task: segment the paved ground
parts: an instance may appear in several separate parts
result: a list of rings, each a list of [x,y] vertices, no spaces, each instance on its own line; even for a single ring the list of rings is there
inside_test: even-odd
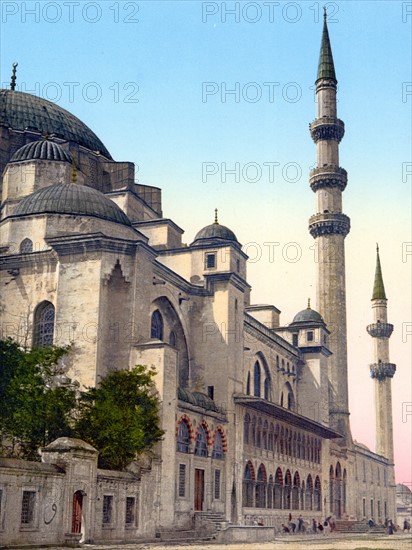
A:
[[[191,550],[303,550],[412,550],[412,535],[403,534],[387,535],[359,535],[351,536],[334,534],[327,536],[296,536],[292,535],[276,538],[273,542],[267,543],[263,543],[245,544],[241,543],[226,545],[214,544],[207,543],[203,544],[181,545],[163,545],[155,543],[129,544],[119,546],[99,545],[85,545],[81,547],[87,550]],[[56,547],[48,550],[68,550],[61,547]]]

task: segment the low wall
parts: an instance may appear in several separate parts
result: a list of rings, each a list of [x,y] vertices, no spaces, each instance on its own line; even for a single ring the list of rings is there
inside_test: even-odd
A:
[[[273,527],[253,526],[231,526],[226,529],[218,532],[216,536],[217,541],[224,544],[236,542],[248,542],[252,543],[259,542],[266,542],[273,541],[275,536],[275,531]]]

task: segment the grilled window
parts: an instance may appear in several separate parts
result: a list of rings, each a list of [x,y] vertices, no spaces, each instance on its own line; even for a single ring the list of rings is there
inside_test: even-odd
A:
[[[125,523],[128,525],[134,525],[136,521],[136,499],[133,497],[126,497],[126,506],[125,519]]]
[[[21,518],[21,524],[26,525],[33,524],[34,520],[35,506],[36,495],[35,491],[23,491],[22,499]]]
[[[179,464],[179,468],[178,489],[178,493],[179,497],[185,497],[186,491],[186,465],[184,464]]]
[[[113,519],[113,496],[108,495],[104,495],[103,498],[103,516],[102,523],[105,524],[111,524]]]
[[[221,497],[221,473],[220,469],[216,469],[214,473],[214,499],[219,500]]]

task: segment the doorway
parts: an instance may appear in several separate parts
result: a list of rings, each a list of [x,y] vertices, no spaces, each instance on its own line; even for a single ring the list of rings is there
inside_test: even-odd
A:
[[[72,533],[82,533],[82,518],[83,496],[83,491],[76,491],[73,496],[72,519]]]
[[[205,482],[204,479],[204,470],[195,468],[195,498],[194,507],[195,511],[203,511],[204,495]]]

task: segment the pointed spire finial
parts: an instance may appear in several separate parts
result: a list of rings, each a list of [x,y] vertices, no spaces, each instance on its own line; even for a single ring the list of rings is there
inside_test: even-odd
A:
[[[324,21],[322,38],[320,54],[319,58],[317,79],[325,78],[334,80],[337,82],[335,71],[334,64],[327,23],[327,13],[326,6],[324,6]]]
[[[373,291],[372,300],[381,299],[387,300],[383,281],[381,266],[380,262],[379,249],[378,242],[376,245],[376,264],[374,284]]]
[[[19,63],[15,62],[12,65],[12,72],[10,88],[14,91],[16,87],[16,71],[18,64]]]
[[[76,151],[74,151],[73,156],[72,168],[71,183],[77,183],[77,164],[76,159],[77,161],[76,155]]]
[[[218,221],[218,210],[219,209],[215,208],[215,216],[214,223],[216,224],[220,223]]]
[[[310,298],[308,298],[308,302],[307,309],[311,309],[310,300]]]

